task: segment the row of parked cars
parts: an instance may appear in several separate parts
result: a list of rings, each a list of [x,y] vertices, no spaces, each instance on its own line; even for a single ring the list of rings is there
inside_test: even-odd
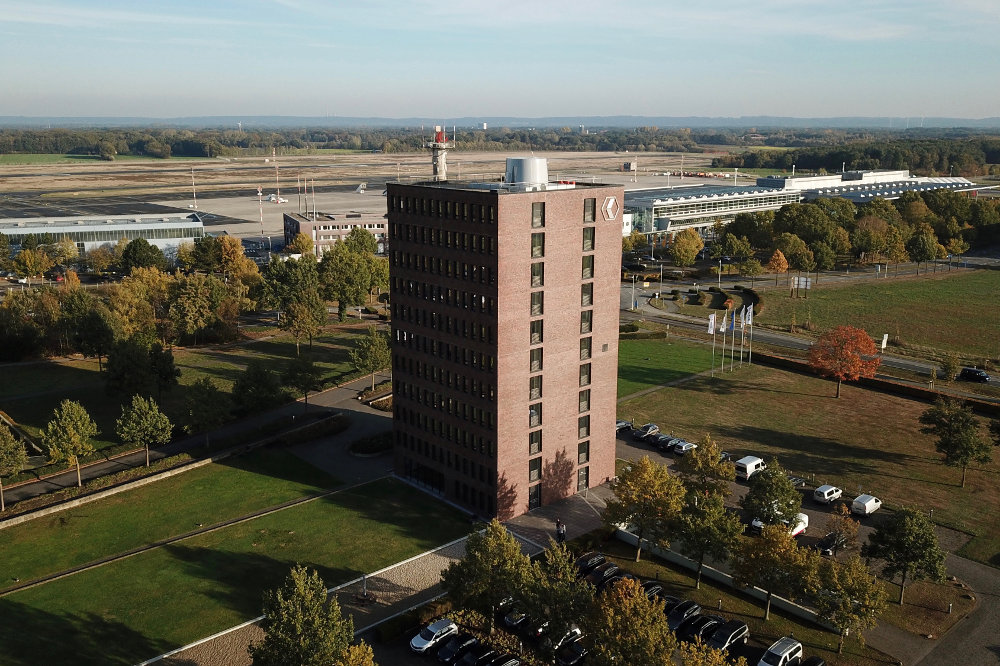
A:
[[[422,629],[410,642],[410,647],[415,653],[436,656],[438,662],[452,666],[520,666],[521,660],[511,653],[500,653],[470,633],[460,631],[456,623],[444,618],[433,621]]]
[[[683,455],[695,449],[698,445],[675,436],[661,433],[659,426],[654,423],[648,423],[639,427],[633,427],[632,422],[619,420],[616,424],[617,431],[630,430],[634,441],[646,441],[659,450],[665,453],[671,452],[678,455]]]

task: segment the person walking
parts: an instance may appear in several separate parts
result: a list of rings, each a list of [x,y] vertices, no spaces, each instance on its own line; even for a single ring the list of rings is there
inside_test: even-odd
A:
[[[556,523],[557,543],[564,543],[566,538],[566,526],[561,520],[557,519]]]

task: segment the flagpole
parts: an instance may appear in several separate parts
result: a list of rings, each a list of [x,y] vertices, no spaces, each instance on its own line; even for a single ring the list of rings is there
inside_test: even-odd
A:
[[[731,346],[731,359],[730,370],[734,372],[735,366],[735,329],[736,317],[735,306],[732,313],[731,324],[732,337]]]
[[[713,338],[712,353],[712,358],[711,375],[714,379],[715,348],[716,346],[716,334],[715,317],[714,313],[709,316],[709,326],[711,330]]]
[[[728,308],[724,315],[722,323],[723,340],[722,349],[722,357],[721,368],[723,373],[725,372],[725,368],[724,364],[725,356],[726,334],[726,329],[728,314]]]
[[[746,324],[745,319],[745,309],[741,311],[741,345],[740,349],[741,353],[741,358],[740,367],[742,367],[743,361],[743,355],[745,336],[745,328]]]
[[[748,365],[752,364],[752,349],[753,327],[754,323],[753,318],[753,307],[751,304],[750,309],[749,325],[750,329],[749,346],[748,361]]]

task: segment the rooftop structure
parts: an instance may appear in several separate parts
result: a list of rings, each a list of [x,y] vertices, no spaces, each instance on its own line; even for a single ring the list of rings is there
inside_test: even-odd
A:
[[[284,240],[287,246],[299,233],[306,234],[313,242],[314,252],[317,258],[322,258],[323,254],[345,238],[356,228],[363,228],[375,237],[377,245],[377,253],[382,254],[388,251],[387,231],[388,227],[385,215],[356,212],[338,213],[336,214],[319,212],[314,214],[288,213],[283,214]]]
[[[812,176],[784,176],[780,175],[757,178],[757,186],[770,187],[779,187],[789,191],[801,192],[804,200],[813,200],[824,197],[837,197],[849,199],[855,203],[864,203],[874,198],[895,199],[905,192],[910,191],[918,192],[945,189],[960,191],[973,191],[981,188],[965,178],[957,177],[921,177],[911,176],[908,170],[889,170],[885,171],[852,171],[835,174]]]

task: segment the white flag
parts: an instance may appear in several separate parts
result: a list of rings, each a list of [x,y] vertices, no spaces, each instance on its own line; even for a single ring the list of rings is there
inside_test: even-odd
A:
[[[725,333],[726,327],[726,319],[728,314],[728,310],[727,312],[723,314],[719,331]]]
[[[708,333],[713,334],[715,333],[716,315],[715,313],[710,313],[708,321]]]
[[[752,326],[753,322],[753,307],[751,306],[747,306],[747,324],[748,326]]]
[[[740,324],[741,330],[745,327],[746,323],[745,316],[746,318],[746,309],[744,306],[740,311]]]

